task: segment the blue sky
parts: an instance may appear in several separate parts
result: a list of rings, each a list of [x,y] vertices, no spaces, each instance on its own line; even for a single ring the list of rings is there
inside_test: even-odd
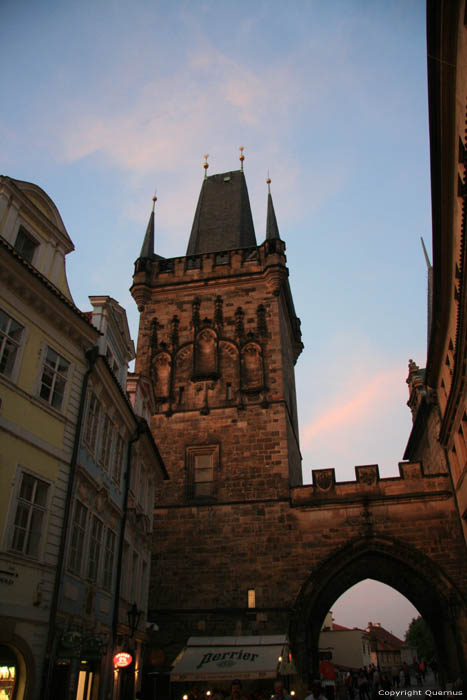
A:
[[[245,168],[258,242],[264,239],[266,216],[266,173],[269,168],[278,223],[285,242],[296,310],[301,319],[305,349],[296,366],[304,477],[309,482],[312,468],[335,466],[338,480],[354,479],[354,465],[378,462],[383,476],[395,475],[410,431],[406,376],[409,357],[423,365],[426,357],[426,269],[419,236],[431,245],[426,73],[425,3],[421,0],[307,0],[246,2],[242,0],[148,1],[101,0],[97,2],[3,0],[0,31],[3,95],[0,117],[1,173],[37,183],[54,199],[77,250],[68,259],[68,276],[73,297],[80,308],[89,309],[88,294],[110,294],[127,309],[133,337],[137,338],[137,312],[128,290],[150,211],[153,191],[157,188],[156,251],[169,258],[185,252],[203,173],[203,153],[210,153],[209,174],[238,168],[238,146],[245,146]]]

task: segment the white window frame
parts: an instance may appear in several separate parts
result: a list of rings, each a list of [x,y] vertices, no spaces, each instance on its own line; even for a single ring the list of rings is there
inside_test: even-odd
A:
[[[86,574],[85,578],[94,583],[99,584],[100,570],[102,559],[101,555],[104,530],[104,525],[103,520],[94,513],[92,511],[89,518],[88,535],[88,541],[86,567]],[[94,524],[99,528],[100,528],[99,537],[95,537]]]
[[[9,551],[19,556],[37,561],[41,561],[44,555],[44,551],[47,539],[48,525],[48,520],[50,511],[51,491],[51,482],[39,474],[21,465],[18,464],[15,475],[15,484],[11,494],[9,513],[5,533],[7,537],[7,547]],[[37,547],[37,553],[31,554],[13,547],[16,530],[16,519],[21,497],[21,488],[23,481],[23,476],[27,476],[46,485],[47,489],[46,500],[45,505],[36,505],[36,510],[39,510],[43,515],[41,522],[41,532]],[[31,523],[31,514],[28,517],[28,529]]]
[[[122,550],[122,566],[121,564],[122,575],[120,585],[120,597],[128,602],[129,598],[130,578],[130,543],[125,539]]]
[[[0,311],[6,315],[11,320],[18,324],[22,328],[21,339],[18,345],[12,369],[10,374],[0,373],[0,377],[4,378],[13,382],[17,381],[19,370],[21,363],[23,352],[29,332],[29,329],[13,315],[3,307],[0,307]],[[7,336],[0,336],[0,360],[2,359]]]
[[[42,345],[41,357],[36,392],[40,401],[47,405],[50,409],[59,413],[64,414],[67,406],[70,387],[72,383],[73,366],[69,359],[63,355],[63,351],[57,351],[53,345],[44,341]],[[41,396],[43,382],[42,381],[46,364],[49,349],[67,363],[67,370],[66,375],[61,375],[56,369],[52,371],[54,375],[52,386],[52,391],[48,399]],[[65,384],[60,407],[54,406],[51,401],[51,397],[53,397],[57,379],[57,375],[65,379]]]
[[[112,464],[112,459],[114,440],[116,430],[115,425],[107,411],[103,411],[103,415],[101,435],[99,451],[99,462],[104,469],[106,471],[110,472]]]
[[[141,459],[138,480],[138,494],[137,498],[138,504],[142,506],[145,510],[145,496],[147,496],[147,471],[144,463]]]
[[[88,523],[90,514],[89,508],[82,503],[79,499],[76,498],[73,509],[73,516],[71,524],[71,528],[67,559],[67,567],[70,572],[75,574],[81,577],[83,559],[86,549],[88,527]],[[77,553],[78,566],[74,569],[71,563],[72,549],[72,543],[75,531],[75,524],[80,532],[81,537],[80,541],[80,545],[77,549],[78,555]],[[84,513],[84,527],[82,527],[81,523],[76,523],[75,518],[78,505],[83,509]]]
[[[122,435],[116,430],[115,442],[112,459],[111,475],[114,482],[121,488],[121,484],[126,451],[125,446],[125,441]]]
[[[84,443],[93,454],[97,453],[97,449],[99,442],[99,426],[101,421],[102,409],[102,403],[94,388],[90,387],[88,391],[86,417],[83,438]],[[97,411],[91,414],[91,404],[93,396],[96,401]]]
[[[38,259],[42,241],[37,235],[32,233],[27,226],[22,223],[21,222],[14,237],[13,248],[27,263],[32,265],[37,268],[38,266]],[[21,252],[17,248],[16,246],[18,238],[21,233],[23,233],[27,237],[35,244],[31,260],[28,260],[22,256]]]
[[[111,592],[114,579],[115,559],[115,555],[117,536],[115,532],[110,527],[106,527],[104,537],[104,551],[102,571],[102,586],[106,591]],[[111,548],[108,546],[109,542],[109,536],[113,536],[113,544]],[[110,560],[110,567],[109,564],[109,558]]]
[[[138,602],[138,596],[139,592],[138,588],[138,582],[140,579],[140,572],[139,572],[141,561],[141,556],[137,549],[133,547],[131,554],[131,578],[129,596],[129,602]]]

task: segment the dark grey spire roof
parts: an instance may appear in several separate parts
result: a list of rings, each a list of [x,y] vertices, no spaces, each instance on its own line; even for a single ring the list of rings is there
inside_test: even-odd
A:
[[[257,246],[246,181],[242,171],[234,171],[211,176],[204,179],[199,198],[187,250],[188,255],[252,247]]]
[[[139,258],[153,258],[154,254],[154,205],[149,219],[149,220],[145,236]]]
[[[268,196],[267,214],[266,233],[266,239],[277,239],[281,240],[280,237],[275,213],[271,194],[269,191]]]

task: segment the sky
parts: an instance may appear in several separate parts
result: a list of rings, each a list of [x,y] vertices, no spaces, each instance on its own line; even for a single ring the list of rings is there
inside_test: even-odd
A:
[[[268,170],[281,237],[286,241],[291,287],[306,346],[295,367],[304,481],[309,484],[313,468],[334,467],[338,481],[355,479],[354,466],[379,463],[381,476],[396,476],[411,427],[406,380],[409,357],[424,367],[426,356],[426,267],[420,241],[422,235],[431,254],[431,238],[424,0],[193,0],[80,0],[3,0],[0,30],[3,99],[0,115],[0,173],[39,184],[55,202],[76,249],[67,259],[68,282],[77,306],[89,310],[88,295],[109,294],[126,308],[133,338],[137,339],[138,313],[128,290],[149,217],[152,195],[157,188],[156,251],[167,258],[185,253],[203,174],[203,154],[209,153],[209,174],[239,169],[239,146],[245,147],[245,169],[258,243],[265,239]]]

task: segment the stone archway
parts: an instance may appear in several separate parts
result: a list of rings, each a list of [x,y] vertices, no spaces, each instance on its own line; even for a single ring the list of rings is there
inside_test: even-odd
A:
[[[461,634],[466,622],[466,604],[458,590],[445,573],[430,559],[418,551],[392,538],[366,537],[350,541],[343,547],[333,552],[318,565],[302,587],[291,619],[290,636],[297,668],[304,679],[316,671],[318,664],[318,643],[321,627],[326,614],[336,600],[352,586],[368,577],[386,584],[397,590],[415,605],[430,628],[435,640],[443,681],[453,681],[460,677],[465,677],[465,659]]]
[[[16,660],[17,674],[14,694],[15,700],[29,700],[33,697],[38,679],[38,670],[34,657],[28,644],[23,638],[11,631],[11,620],[2,618],[0,628],[0,645],[8,648]]]

